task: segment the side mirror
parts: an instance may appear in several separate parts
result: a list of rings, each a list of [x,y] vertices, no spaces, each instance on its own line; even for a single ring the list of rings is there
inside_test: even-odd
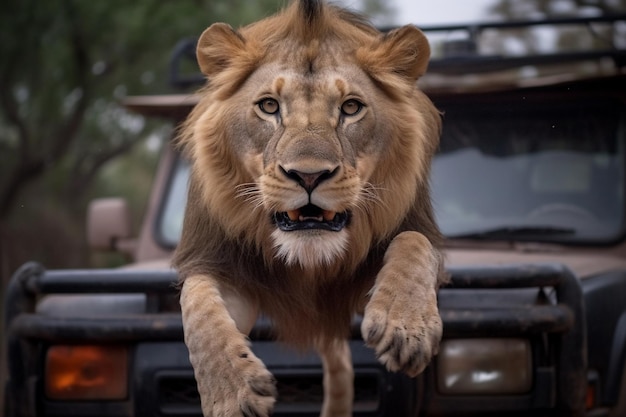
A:
[[[117,251],[131,255],[134,255],[136,243],[131,237],[132,230],[130,209],[126,200],[122,198],[103,198],[94,200],[89,204],[87,216],[87,238],[90,248],[97,250],[112,251]]]

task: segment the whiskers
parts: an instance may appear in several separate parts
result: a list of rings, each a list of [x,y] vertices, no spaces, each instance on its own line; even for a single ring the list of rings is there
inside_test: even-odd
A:
[[[243,200],[252,207],[252,212],[261,209],[264,205],[264,201],[263,196],[257,184],[253,182],[251,183],[245,183],[237,185],[236,188],[235,196]]]
[[[372,214],[373,208],[377,206],[384,209],[388,209],[388,203],[381,195],[388,191],[387,189],[368,182],[358,191],[357,197],[353,201],[353,209],[360,211],[366,214]],[[271,204],[268,205],[268,201],[264,196],[258,184],[254,182],[243,183],[236,186],[235,197],[244,201],[251,208],[253,212],[262,209],[271,211],[276,209],[275,204]]]
[[[367,182],[361,189],[357,197],[355,205],[356,209],[366,213],[371,213],[372,206],[378,205],[383,208],[387,208],[387,203],[381,198],[380,191],[386,191],[386,188],[375,186],[374,184]]]

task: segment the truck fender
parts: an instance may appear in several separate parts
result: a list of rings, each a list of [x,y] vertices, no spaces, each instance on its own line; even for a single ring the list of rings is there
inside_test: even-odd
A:
[[[626,399],[626,387],[622,386],[623,377],[626,372],[626,311],[621,314],[618,320],[614,332],[606,383],[605,396],[605,403],[610,404],[617,404],[621,397],[624,402]],[[621,391],[623,395],[619,396]]]

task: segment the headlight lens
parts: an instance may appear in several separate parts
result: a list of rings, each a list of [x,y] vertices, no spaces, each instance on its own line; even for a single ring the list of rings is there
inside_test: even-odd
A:
[[[442,341],[440,352],[437,358],[437,370],[438,388],[441,393],[452,395],[490,394],[516,394],[528,392],[532,385],[532,362],[531,347],[529,341],[524,339],[507,339],[482,338],[478,339],[454,339]]]
[[[128,382],[128,356],[126,347],[114,346],[58,345],[49,348],[47,354],[45,380],[45,391],[48,398],[58,400],[119,400],[127,397]]]

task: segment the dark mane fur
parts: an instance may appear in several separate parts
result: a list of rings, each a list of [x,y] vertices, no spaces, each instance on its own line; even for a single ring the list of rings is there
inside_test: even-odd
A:
[[[305,21],[310,25],[314,22],[321,17],[322,11],[322,5],[321,1],[317,0],[300,0],[300,9]]]

